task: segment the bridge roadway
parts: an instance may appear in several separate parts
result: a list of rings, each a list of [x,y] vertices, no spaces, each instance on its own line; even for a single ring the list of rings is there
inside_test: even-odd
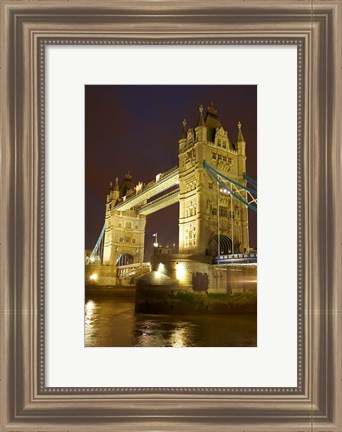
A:
[[[227,265],[248,264],[256,264],[257,262],[257,253],[240,253],[236,254],[220,255],[214,258],[214,264],[221,265]]]
[[[148,215],[178,202],[180,190],[178,188],[166,194],[142,206],[137,212],[140,215]]]
[[[143,187],[142,191],[126,199],[115,206],[113,210],[120,211],[125,211],[142,204],[147,200],[152,197],[178,184],[179,180],[179,170],[177,166],[167,171],[156,176],[156,179],[152,181]],[[144,204],[145,212],[142,207],[140,214],[146,214],[146,215],[176,202],[176,192],[177,194],[177,200],[179,195],[179,189],[176,190],[165,196],[166,198],[169,194],[169,199],[174,201],[168,203],[166,199],[164,202],[165,206],[156,208],[153,210],[151,206],[154,203],[161,205],[164,197],[161,197],[152,202]]]
[[[214,258],[212,265],[216,266],[217,265],[224,266],[235,265],[233,266],[256,265],[257,263],[257,253],[245,253],[243,254],[237,254],[221,255]],[[117,277],[121,279],[125,279],[143,275],[144,274],[151,271],[151,266],[150,262],[144,262],[140,263],[136,263],[116,267]]]

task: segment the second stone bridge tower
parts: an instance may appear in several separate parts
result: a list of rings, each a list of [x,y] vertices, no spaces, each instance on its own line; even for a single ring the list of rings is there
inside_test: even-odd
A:
[[[182,134],[179,143],[179,187],[180,191],[179,202],[179,253],[198,255],[212,255],[245,252],[248,250],[248,216],[246,206],[221,189],[202,165],[204,161],[241,185],[247,185],[243,175],[246,171],[246,143],[243,136],[240,122],[238,125],[236,141],[232,142],[220,121],[217,110],[211,105],[204,116],[203,107],[199,107],[199,118],[196,128],[187,128],[187,124],[184,119]]]

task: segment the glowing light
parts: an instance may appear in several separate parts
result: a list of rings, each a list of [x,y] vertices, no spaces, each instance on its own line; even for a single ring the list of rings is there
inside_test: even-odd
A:
[[[85,322],[86,326],[85,328],[86,338],[87,340],[87,336],[91,336],[92,330],[93,319],[94,311],[96,308],[94,301],[90,300],[86,303],[85,308]]]
[[[158,247],[159,245],[156,241],[153,245],[154,247]]]
[[[90,262],[92,263],[96,260],[95,259],[92,255],[90,258]]]
[[[176,348],[181,347],[187,347],[186,340],[187,333],[185,328],[176,328],[172,334],[171,335],[170,340],[171,346]]]
[[[93,312],[95,305],[95,303],[91,300],[90,300],[86,303],[85,308],[86,315],[89,319],[90,318]]]
[[[183,263],[177,263],[176,266],[176,279],[181,282],[185,280],[186,275],[186,271],[185,267]]]
[[[230,191],[226,189],[222,189],[224,188],[220,189],[221,194],[222,193],[225,193],[230,195]]]
[[[156,270],[160,273],[163,273],[165,270],[165,266],[163,265],[165,264],[159,263],[158,270]]]
[[[155,272],[157,278],[160,279],[163,274],[165,274],[165,268],[164,264],[160,263],[159,262],[158,268],[156,272],[156,274]]]
[[[157,174],[156,177],[156,182],[158,182],[160,180],[161,176],[161,174]]]
[[[96,281],[98,277],[97,274],[91,274],[90,276],[90,280],[95,281]]]

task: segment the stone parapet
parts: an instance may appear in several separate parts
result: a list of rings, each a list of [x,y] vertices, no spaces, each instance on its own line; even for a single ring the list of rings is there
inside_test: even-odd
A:
[[[257,289],[257,265],[231,265],[227,266],[221,265],[213,265],[208,263],[195,260],[192,256],[184,254],[168,254],[166,255],[160,255],[152,257],[151,262],[152,271],[158,272],[176,281],[178,285],[191,291],[203,290],[211,292],[248,293],[256,293]]]
[[[85,268],[85,286],[113,286],[117,285],[116,270],[115,266],[88,265]]]

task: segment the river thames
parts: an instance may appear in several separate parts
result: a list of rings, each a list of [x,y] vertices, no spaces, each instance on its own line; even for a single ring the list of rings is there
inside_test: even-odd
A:
[[[97,293],[95,292],[87,293],[85,299],[85,347],[253,347],[257,346],[257,320],[255,314],[237,315],[168,315],[136,314],[134,293],[123,295],[119,293],[102,291]]]

